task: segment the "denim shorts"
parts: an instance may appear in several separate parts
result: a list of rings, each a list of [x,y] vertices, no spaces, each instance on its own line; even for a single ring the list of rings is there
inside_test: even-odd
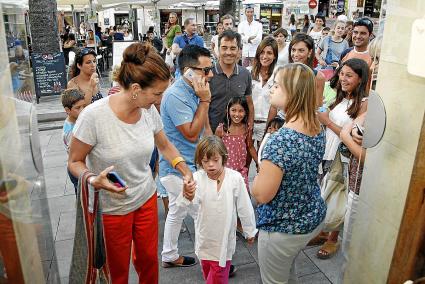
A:
[[[157,196],[161,197],[162,198],[168,197],[168,194],[164,186],[161,184],[159,176],[157,176],[155,180],[157,188]]]

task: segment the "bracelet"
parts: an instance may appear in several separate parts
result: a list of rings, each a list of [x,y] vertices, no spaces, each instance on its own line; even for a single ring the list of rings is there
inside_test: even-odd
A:
[[[185,162],[184,158],[180,156],[179,156],[175,158],[174,158],[171,163],[172,167],[175,168],[176,168],[177,164],[179,164],[181,162]]]
[[[211,100],[200,100],[200,102],[211,103]]]

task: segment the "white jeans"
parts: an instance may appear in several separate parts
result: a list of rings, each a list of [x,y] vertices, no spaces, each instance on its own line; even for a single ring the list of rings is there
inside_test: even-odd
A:
[[[348,251],[351,241],[353,230],[353,224],[357,218],[358,210],[359,196],[352,191],[350,191],[348,195],[347,209],[346,211],[343,230],[343,236],[341,246],[343,259],[338,276],[338,283],[343,283],[343,278],[347,263],[348,263]]]
[[[180,207],[176,205],[176,200],[179,195],[183,189],[183,180],[181,177],[174,175],[169,175],[160,178],[160,182],[165,188],[168,194],[169,202],[169,211],[166,219],[164,231],[163,245],[162,256],[162,261],[167,262],[171,262],[176,260],[179,258],[178,249],[178,240],[181,228],[182,223],[184,219],[188,213],[195,219],[197,215],[196,210],[190,208]]]
[[[258,142],[259,144],[262,141],[265,134],[266,127],[266,123],[254,123],[253,132],[252,140],[253,138],[253,140]],[[255,147],[257,147],[256,143],[255,142]]]
[[[263,284],[285,284],[289,282],[289,280],[296,280],[296,267],[293,265],[296,257],[302,249],[306,246],[308,242],[320,232],[323,227],[323,222],[310,233],[296,235],[277,232],[268,232],[260,229],[258,241],[258,254],[261,277]]]

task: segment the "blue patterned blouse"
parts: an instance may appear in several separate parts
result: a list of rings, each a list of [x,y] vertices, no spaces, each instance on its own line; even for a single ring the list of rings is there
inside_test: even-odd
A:
[[[320,194],[320,188],[318,182],[318,170],[325,151],[325,131],[313,137],[305,135],[289,128],[282,127],[281,129],[271,135],[263,151],[262,158],[270,161],[279,167],[284,170],[284,175],[276,195],[269,203],[260,205],[257,209],[258,215],[258,220],[257,227],[262,230],[273,232],[281,232],[291,234],[304,234],[312,232],[324,219],[326,214],[326,205]]]

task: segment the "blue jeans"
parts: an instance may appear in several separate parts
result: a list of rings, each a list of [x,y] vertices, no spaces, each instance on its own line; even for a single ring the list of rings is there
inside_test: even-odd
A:
[[[74,177],[71,172],[70,172],[68,168],[67,169],[68,175],[71,181],[74,186],[75,194],[77,197],[78,178]]]

